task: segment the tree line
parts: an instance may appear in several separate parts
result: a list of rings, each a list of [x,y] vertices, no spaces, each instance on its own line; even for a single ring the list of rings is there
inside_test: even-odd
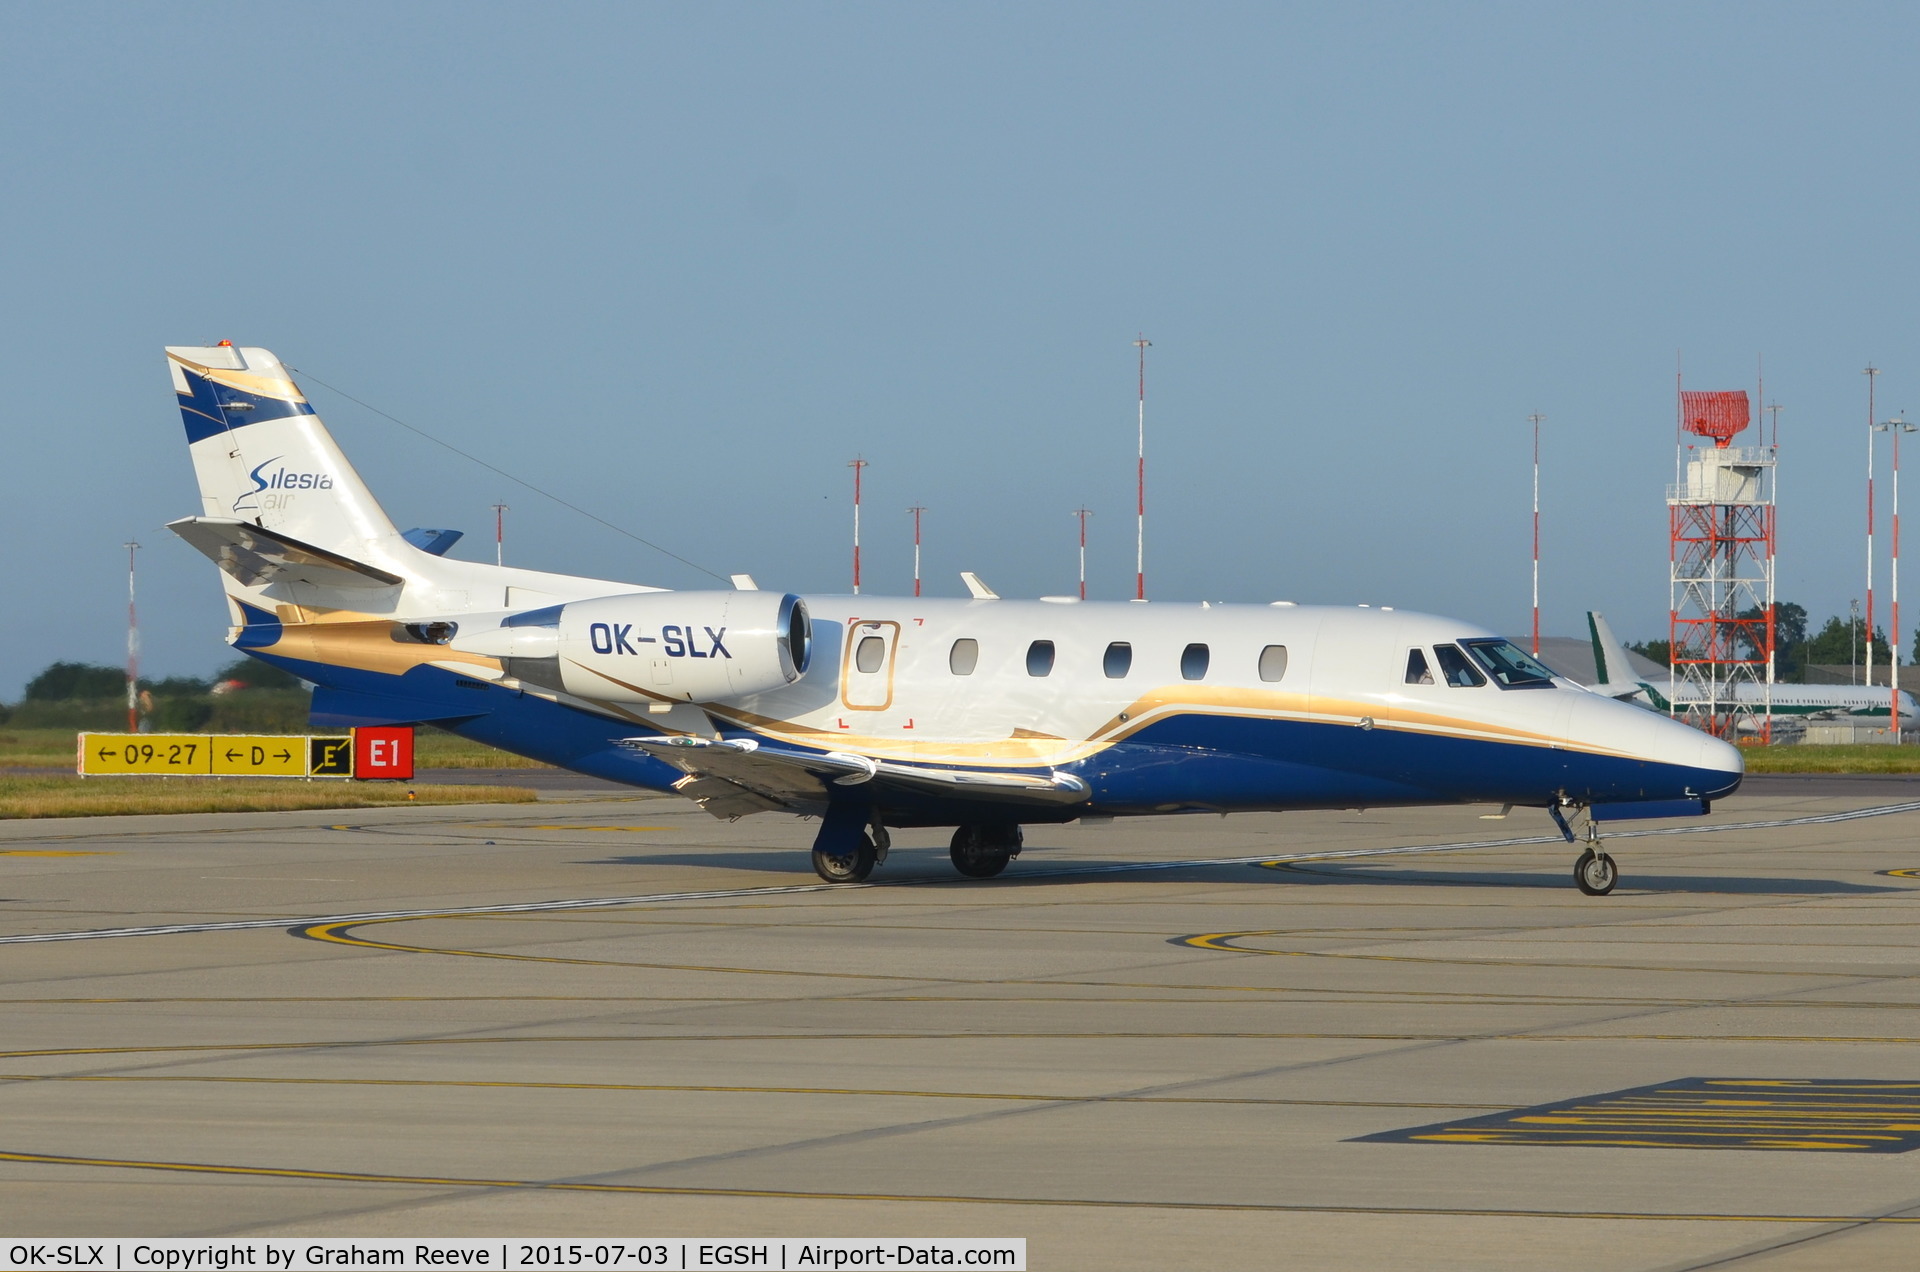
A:
[[[1778,602],[1774,604],[1776,680],[1799,682],[1810,665],[1851,666],[1864,663],[1866,630],[1864,619],[1856,616],[1830,616],[1819,630],[1809,635],[1808,611],[1794,602]],[[1630,644],[1629,649],[1663,665],[1672,664],[1671,641],[1663,639]],[[1884,629],[1876,624],[1871,632],[1877,663],[1884,666],[1890,646]],[[1916,629],[1912,647],[1905,662],[1920,665],[1920,629]],[[1765,609],[1757,607],[1742,612],[1736,617],[1755,622],[1765,618]],[[1750,645],[1745,652],[1752,656],[1759,651]]]
[[[209,728],[304,728],[309,695],[303,682],[288,672],[248,657],[226,664],[207,679],[184,676],[139,679],[136,686],[136,704],[144,727],[163,732],[192,732]],[[75,661],[57,661],[30,679],[19,704],[0,704],[0,722],[16,726],[117,730],[126,728],[126,674],[123,668]]]

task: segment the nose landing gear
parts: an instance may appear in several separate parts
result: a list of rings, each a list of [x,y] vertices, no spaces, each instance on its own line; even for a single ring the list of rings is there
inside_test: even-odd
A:
[[[1604,896],[1612,891],[1618,879],[1618,872],[1615,862],[1608,854],[1589,848],[1578,858],[1574,867],[1575,882],[1582,892],[1590,896]]]
[[[1602,850],[1598,823],[1593,820],[1590,810],[1583,805],[1568,805],[1578,812],[1587,812],[1586,846],[1574,865],[1573,873],[1575,883],[1584,894],[1591,896],[1603,896],[1612,892],[1618,881],[1618,868],[1613,858]],[[1548,810],[1566,841],[1573,844],[1579,841],[1558,804],[1551,804]]]

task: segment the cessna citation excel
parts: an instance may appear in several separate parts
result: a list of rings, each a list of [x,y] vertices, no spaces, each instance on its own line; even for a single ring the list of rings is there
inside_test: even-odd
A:
[[[1465,622],[1380,608],[1004,600],[970,577],[970,600],[794,595],[760,590],[743,574],[734,590],[678,591],[448,559],[454,531],[396,530],[272,352],[227,344],[166,350],[202,499],[201,512],[170,527],[222,570],[234,647],[313,682],[316,725],[424,724],[596,777],[685,795],[719,818],[774,811],[818,817],[812,864],[829,882],[863,881],[884,857],[890,828],[954,826],[951,861],[964,876],[993,877],[1022,849],[1022,826],[1135,815],[1480,803],[1544,808],[1573,844],[1569,814],[1589,814],[1575,882],[1592,895],[1612,890],[1618,871],[1598,845],[1597,821],[1704,813],[1743,778],[1739,752],[1707,734],[1562,679],[1496,634]]]

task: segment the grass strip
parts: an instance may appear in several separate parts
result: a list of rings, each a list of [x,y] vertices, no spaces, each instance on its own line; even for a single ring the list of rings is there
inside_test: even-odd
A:
[[[1865,774],[1899,774],[1920,773],[1920,745],[1838,745],[1826,746],[1789,745],[1741,747],[1749,773],[1789,774],[1798,773]]]
[[[402,783],[359,783],[337,780],[114,777],[85,779],[64,776],[0,777],[0,819],[19,819],[176,813],[245,812],[364,808],[411,804],[525,803],[538,798],[532,789],[508,786],[413,786]]]

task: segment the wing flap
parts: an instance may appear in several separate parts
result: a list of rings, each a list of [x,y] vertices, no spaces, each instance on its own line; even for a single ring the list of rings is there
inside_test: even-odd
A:
[[[169,528],[244,586],[255,587],[289,581],[333,588],[378,589],[402,584],[401,577],[262,527],[234,519],[191,517],[168,523]]]
[[[727,817],[771,809],[817,812],[828,803],[830,785],[873,784],[877,790],[1046,807],[1083,803],[1091,794],[1085,781],[1058,771],[1045,775],[913,766],[851,754],[806,752],[765,745],[754,740],[659,736],[621,739],[621,745],[658,758],[688,775],[674,787],[716,816]]]

